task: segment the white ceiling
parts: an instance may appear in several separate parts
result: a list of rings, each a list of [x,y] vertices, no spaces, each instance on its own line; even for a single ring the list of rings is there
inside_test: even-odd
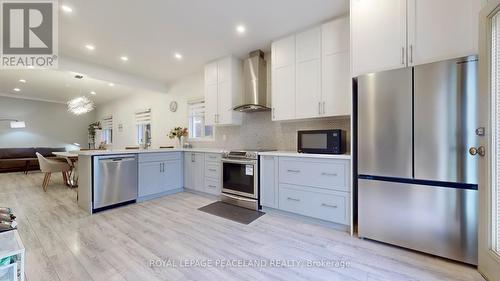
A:
[[[84,95],[88,96],[98,104],[103,103],[138,92],[144,93],[148,90],[134,88],[127,85],[117,84],[110,86],[109,82],[86,76],[82,79],[77,79],[73,77],[78,74],[70,71],[54,70],[2,70],[0,73],[0,96],[7,96],[17,98],[37,99],[48,101],[65,103],[70,99],[79,96]],[[26,83],[19,82],[20,78],[26,80]],[[20,92],[13,91],[14,88],[20,88]],[[95,95],[90,94],[91,90],[95,92]]]
[[[60,0],[59,4],[71,6],[73,10],[72,14],[60,13],[60,52],[87,61],[152,79],[167,82],[198,70],[208,61],[230,54],[245,57],[248,52],[260,48],[268,49],[271,41],[280,37],[344,14],[348,12],[349,0],[84,0]],[[244,24],[248,30],[244,36],[239,36],[235,31],[236,24]],[[172,56],[177,51],[185,57],[179,62]],[[90,43],[96,46],[94,51],[88,51],[84,46]],[[123,63],[119,58],[123,55],[129,56],[129,62]]]
[[[60,11],[59,22],[59,30],[60,70],[0,70],[0,95],[4,95],[64,102],[80,93],[87,94],[91,91],[96,91],[97,95],[92,97],[98,104],[146,89],[137,89],[140,84],[153,85],[149,89],[157,90],[161,86],[185,75],[201,70],[205,63],[214,59],[231,54],[241,57],[246,57],[248,52],[257,49],[269,50],[270,41],[347,13],[349,6],[349,0],[84,0],[59,0],[59,4],[70,6],[73,10],[72,14]],[[83,71],[91,70],[92,75],[86,75],[83,81],[74,80],[73,66],[81,65]],[[242,37],[234,30],[237,24],[244,24],[247,31]],[[175,51],[183,54],[183,59],[179,61],[174,58]],[[95,46],[95,51],[90,51],[84,47],[87,43]],[[71,62],[69,67],[61,67],[64,58]],[[125,63],[119,58],[125,55],[130,59]],[[17,81],[22,78],[29,82],[23,85]],[[16,93],[11,89],[20,87],[22,92]],[[107,86],[110,81],[115,83],[115,87]],[[113,78],[122,80],[117,82]]]

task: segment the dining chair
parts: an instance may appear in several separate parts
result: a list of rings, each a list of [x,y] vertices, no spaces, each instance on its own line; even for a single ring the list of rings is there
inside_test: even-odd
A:
[[[68,185],[68,174],[71,169],[70,165],[65,161],[67,160],[62,161],[54,159],[48,159],[44,157],[44,156],[37,152],[36,155],[38,159],[39,163],[40,169],[45,175],[42,185],[44,191],[46,192],[51,176],[51,174],[57,172],[61,172],[65,184]]]

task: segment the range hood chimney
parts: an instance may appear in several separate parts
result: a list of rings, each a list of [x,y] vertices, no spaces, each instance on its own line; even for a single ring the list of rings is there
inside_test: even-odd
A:
[[[244,90],[242,100],[241,99],[242,104],[233,108],[234,110],[242,112],[248,112],[269,111],[270,109],[267,103],[267,75],[266,62],[264,59],[264,52],[260,50],[257,50],[250,53],[249,58],[244,61],[243,68]]]

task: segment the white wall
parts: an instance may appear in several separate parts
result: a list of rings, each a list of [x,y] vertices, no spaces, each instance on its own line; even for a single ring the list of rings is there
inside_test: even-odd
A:
[[[178,126],[187,127],[188,123],[187,102],[190,98],[203,96],[203,74],[200,72],[185,77],[178,81],[174,81],[169,88],[168,93],[138,93],[97,107],[97,119],[101,120],[106,117],[113,116],[113,144],[111,148],[120,149],[126,146],[132,146],[136,145],[135,134],[135,126],[134,113],[140,110],[151,108],[152,112],[152,147],[156,148],[160,146],[177,145],[177,140],[170,140],[168,137],[169,130]],[[178,104],[178,108],[175,113],[171,112],[169,108],[170,102],[175,100]],[[119,124],[123,124],[123,130],[119,132],[118,128]]]
[[[68,149],[76,149],[70,144],[79,143],[83,147],[88,145],[88,125],[94,121],[96,113],[92,112],[81,116],[76,116],[68,112],[65,104],[47,102],[5,97],[0,97],[0,118],[9,118],[18,119],[26,122],[26,128],[20,129],[11,129],[9,122],[0,121],[0,147],[4,148],[17,147],[65,147]]]

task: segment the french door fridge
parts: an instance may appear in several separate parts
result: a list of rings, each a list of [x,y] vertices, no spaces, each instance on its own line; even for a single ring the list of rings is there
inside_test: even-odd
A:
[[[428,64],[419,66],[364,75],[357,78],[358,120],[358,233],[360,237],[376,240],[472,264],[477,264],[477,180],[478,155],[483,152],[475,148],[482,133],[477,117],[477,56]]]

